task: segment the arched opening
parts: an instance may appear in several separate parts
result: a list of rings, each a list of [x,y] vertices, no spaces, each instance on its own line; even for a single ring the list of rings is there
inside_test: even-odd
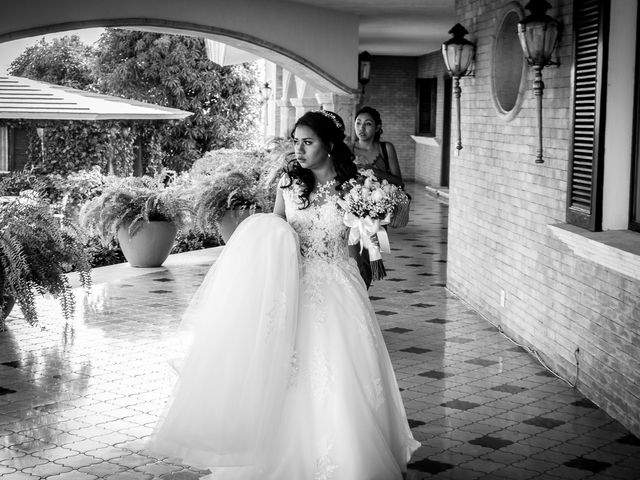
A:
[[[8,6],[0,22],[0,42],[50,33],[93,27],[125,27],[203,37],[223,42],[271,61],[283,67],[321,91],[342,94],[351,94],[357,91],[357,71],[358,20],[356,16],[300,4],[281,5],[278,1],[252,3],[250,7],[243,2],[202,2],[198,0],[189,0],[180,3],[148,0],[133,2],[118,0],[110,3],[69,0],[63,7],[40,0],[35,0],[27,8],[17,3]]]

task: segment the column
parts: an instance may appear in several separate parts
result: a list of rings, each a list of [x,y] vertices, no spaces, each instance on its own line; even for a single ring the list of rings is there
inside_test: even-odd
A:
[[[279,112],[279,126],[278,135],[281,137],[288,138],[290,134],[296,119],[296,115],[295,108],[291,104],[290,99],[280,99],[276,101],[276,105]]]
[[[294,98],[290,99],[291,104],[295,109],[295,119],[299,118],[305,113],[312,110],[316,110],[320,108],[318,101],[313,97],[307,97],[305,98]]]
[[[331,111],[339,115],[343,120],[345,124],[345,134],[347,143],[352,143],[354,135],[354,118],[356,105],[358,104],[360,98],[360,94],[343,95],[329,92],[316,93],[317,102],[321,105],[323,109]]]

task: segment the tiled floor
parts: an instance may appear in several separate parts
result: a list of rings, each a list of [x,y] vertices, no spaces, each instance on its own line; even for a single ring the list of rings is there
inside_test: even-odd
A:
[[[414,435],[423,443],[410,464],[409,479],[640,479],[640,441],[561,380],[548,373],[533,358],[446,291],[447,208],[415,185],[412,221],[406,229],[390,231],[393,253],[385,257],[390,276],[369,290],[390,351]],[[173,376],[165,360],[175,340],[174,332],[184,307],[217,253],[210,251],[171,257],[162,269],[143,270],[120,266],[97,270],[92,295],[80,298],[77,317],[71,326],[62,322],[55,302],[41,301],[41,328],[28,327],[17,315],[10,321],[8,330],[0,335],[0,476],[2,480],[45,479],[195,479],[207,474],[166,458],[156,458],[145,451],[145,442],[169,392]]]

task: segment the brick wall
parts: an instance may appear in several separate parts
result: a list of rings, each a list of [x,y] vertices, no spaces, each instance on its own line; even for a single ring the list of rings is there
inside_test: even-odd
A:
[[[638,281],[579,256],[548,227],[565,221],[570,116],[572,35],[572,0],[555,0],[549,14],[562,22],[563,30],[558,51],[561,66],[544,70],[543,124],[544,164],[534,164],[537,142],[535,99],[530,88],[534,72],[528,72],[528,85],[519,113],[509,121],[497,113],[492,100],[491,83],[491,49],[504,4],[489,0],[456,0],[458,20],[472,33],[467,37],[477,43],[476,76],[462,80],[462,132],[464,147],[459,156],[451,155],[448,288],[516,340],[533,348],[550,367],[571,382],[576,381],[580,391],[636,433],[640,434],[640,288]],[[427,67],[428,59],[420,63],[420,72]],[[501,305],[501,291],[506,301]]]
[[[396,149],[403,177],[410,179],[414,179],[415,151],[415,144],[409,136],[415,134],[416,122],[416,73],[417,61],[416,57],[374,56],[372,62],[370,81],[366,86],[365,93],[358,108],[365,105],[370,106],[380,111],[384,133],[381,139],[393,143]]]
[[[444,102],[445,96],[445,80],[448,76],[440,50],[418,58],[418,78],[437,78],[436,123],[436,130],[435,137],[432,139],[434,144],[427,145],[416,143],[415,174],[415,179],[430,186],[441,186],[442,172],[443,133],[445,118]]]

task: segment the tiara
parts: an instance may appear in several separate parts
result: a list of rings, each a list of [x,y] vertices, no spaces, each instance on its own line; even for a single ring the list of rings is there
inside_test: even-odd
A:
[[[330,119],[333,123],[340,131],[344,132],[345,127],[344,124],[340,118],[334,113],[330,111],[324,110],[316,110],[313,112],[319,113]]]

